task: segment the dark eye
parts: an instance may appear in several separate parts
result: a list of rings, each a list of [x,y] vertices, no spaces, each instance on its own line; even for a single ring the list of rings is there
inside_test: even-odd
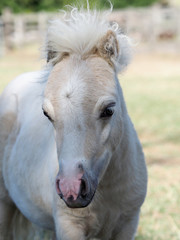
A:
[[[49,116],[47,112],[43,109],[43,113],[51,122],[52,120],[50,116]]]
[[[108,106],[107,106],[103,111],[100,116],[100,118],[107,118],[111,117],[114,113],[114,108],[112,107],[116,104],[112,104]]]

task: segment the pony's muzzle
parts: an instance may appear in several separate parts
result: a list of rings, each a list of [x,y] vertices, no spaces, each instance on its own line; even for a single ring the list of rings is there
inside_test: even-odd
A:
[[[74,178],[61,177],[58,173],[56,180],[56,190],[61,199],[63,199],[68,207],[73,208],[82,208],[88,206],[90,202],[91,202],[96,190],[97,185],[97,181],[93,181],[88,175],[84,173],[85,174],[78,174],[77,178],[72,177]]]

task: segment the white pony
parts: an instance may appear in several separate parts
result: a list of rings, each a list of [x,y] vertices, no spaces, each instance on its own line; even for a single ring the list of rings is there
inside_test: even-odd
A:
[[[58,19],[51,22],[47,33],[46,50],[48,63],[46,69],[38,72],[24,74],[12,81],[4,91],[0,98],[0,240],[6,240],[9,236],[9,228],[15,209],[18,208],[24,216],[32,222],[42,227],[55,230],[57,240],[87,240],[91,239],[112,240],[130,240],[134,239],[138,223],[140,208],[145,198],[147,185],[147,175],[143,152],[135,130],[128,115],[121,88],[117,76],[129,63],[130,50],[128,38],[120,32],[117,24],[110,24],[95,11],[91,13],[80,11],[74,8],[69,17],[67,16],[62,20]]]

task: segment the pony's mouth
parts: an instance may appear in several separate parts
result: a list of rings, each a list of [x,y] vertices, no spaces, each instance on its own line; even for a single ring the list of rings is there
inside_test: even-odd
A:
[[[56,180],[56,191],[57,193],[60,197],[66,204],[69,208],[83,208],[88,206],[91,202],[95,194],[97,186],[97,181],[93,181],[85,176],[85,173],[82,177],[82,178],[72,182],[67,181],[60,177],[58,173]]]

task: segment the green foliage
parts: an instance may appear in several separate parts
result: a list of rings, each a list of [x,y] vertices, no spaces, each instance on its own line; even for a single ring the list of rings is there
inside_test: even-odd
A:
[[[3,9],[8,7],[9,8],[14,12],[16,13],[21,12],[35,12],[39,11],[44,10],[50,11],[58,9],[62,7],[63,7],[64,1],[62,0],[15,0],[17,1],[11,0],[0,0],[0,12],[1,14]]]
[[[14,12],[28,12],[44,10],[52,11],[61,8],[65,5],[73,5],[80,6],[83,4],[85,7],[88,1],[84,0],[36,0],[0,0],[0,13],[1,13],[3,9],[8,7],[9,8]],[[113,3],[114,8],[122,8],[132,6],[145,6],[149,5],[158,0],[112,0],[112,5]],[[89,0],[89,4],[91,8],[97,7],[96,8],[98,9],[109,8],[110,4],[108,0]]]
[[[133,7],[147,6],[153,4],[155,2],[157,2],[157,0],[116,0],[112,1],[112,2],[114,6],[114,8],[121,8],[135,6]]]

